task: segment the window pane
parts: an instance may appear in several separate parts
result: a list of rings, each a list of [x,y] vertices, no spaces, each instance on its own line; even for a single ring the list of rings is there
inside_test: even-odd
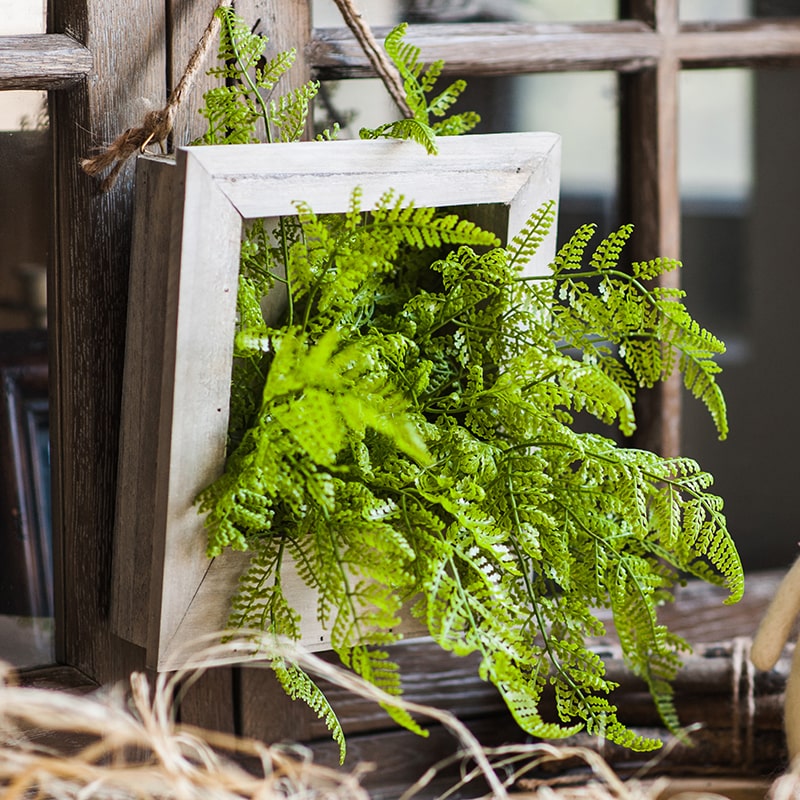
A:
[[[45,94],[40,92],[0,92],[0,239],[3,243],[0,253],[0,329],[38,328],[45,324],[44,287],[49,248],[51,175],[50,170],[49,133]]]
[[[608,21],[617,19],[617,0],[521,0],[515,3],[521,18],[531,21],[549,21],[572,22]]]
[[[800,70],[762,71],[739,75],[739,90],[726,72],[705,72],[705,91],[681,93],[683,175],[683,282],[691,311],[704,323],[719,333],[728,345],[720,381],[728,402],[731,431],[728,441],[717,443],[709,419],[694,400],[687,400],[684,409],[684,450],[716,476],[716,489],[724,499],[731,529],[748,568],[785,566],[797,554],[797,513],[793,502],[797,443],[800,439],[800,420],[796,405],[800,381],[791,344],[796,338],[797,316],[795,299],[800,288],[795,239],[800,196],[796,144],[800,131],[800,117],[794,101]],[[710,182],[708,165],[713,164],[719,179]],[[713,98],[713,112],[704,107]],[[695,168],[702,181],[691,174]]]
[[[372,0],[359,6],[365,21],[371,26],[392,26],[400,22],[399,10],[401,3],[397,0]],[[342,16],[333,0],[313,0],[312,7],[312,17],[313,25],[317,27],[339,27],[344,25]]]
[[[40,665],[53,662],[53,597],[47,373],[46,280],[50,249],[52,179],[49,129],[44,94],[35,92],[0,92],[0,240],[4,244],[0,250],[0,375],[4,389],[0,401],[0,503],[0,648],[3,658],[18,666]]]
[[[800,0],[680,0],[680,19],[685,22],[696,21],[710,21],[739,20],[757,17],[786,16],[800,15]]]
[[[617,0],[405,0],[402,19],[427,22],[444,21],[450,22],[492,20],[547,22],[609,21],[617,18]]]
[[[0,0],[0,35],[43,33],[46,31],[46,0]]]
[[[366,20],[372,26],[394,25],[401,21],[418,22],[515,21],[548,22],[573,22],[608,21],[617,19],[617,0],[371,0],[361,6]],[[340,12],[332,0],[313,0],[313,25],[320,27],[336,27],[343,24]]]
[[[514,110],[506,130],[543,130],[557,132],[562,138],[561,193],[559,223],[559,240],[569,237],[578,226],[590,222],[597,223],[600,232],[606,233],[618,223],[615,217],[618,165],[617,157],[618,103],[616,76],[609,72],[529,75],[513,78],[514,93],[507,107]]]

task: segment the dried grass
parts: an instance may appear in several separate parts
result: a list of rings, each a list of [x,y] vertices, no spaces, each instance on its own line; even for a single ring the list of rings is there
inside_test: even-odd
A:
[[[444,800],[484,785],[495,800],[508,800],[510,788],[522,782],[540,800],[656,800],[663,792],[664,784],[622,780],[598,753],[584,748],[543,744],[524,745],[486,750],[451,713],[389,696],[368,683],[288,642],[238,635],[224,644],[208,641],[177,674],[161,675],[152,688],[143,674],[133,673],[129,687],[82,696],[51,690],[16,686],[11,668],[0,664],[0,783],[2,800],[41,798],[88,800],[113,800],[171,798],[178,800],[277,800],[364,800],[370,796],[362,784],[367,764],[350,771],[315,765],[308,750],[298,745],[267,745],[255,740],[204,730],[176,723],[174,698],[208,669],[256,658],[267,668],[275,656],[295,663],[309,673],[374,702],[397,704],[411,713],[435,721],[451,731],[457,744],[454,756],[430,769],[403,793],[401,800],[431,795],[431,785],[444,769],[460,763],[460,779],[438,797]],[[594,777],[575,786],[536,778],[537,770],[574,767],[577,761],[587,766]],[[791,774],[775,784],[773,800],[800,799],[800,777]]]

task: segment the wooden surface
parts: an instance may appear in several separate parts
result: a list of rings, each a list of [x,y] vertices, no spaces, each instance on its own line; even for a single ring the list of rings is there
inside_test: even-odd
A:
[[[333,213],[347,208],[355,186],[362,191],[362,208],[372,208],[388,189],[417,206],[465,206],[497,203],[510,206],[511,214],[507,224],[512,231],[518,231],[537,207],[548,200],[557,200],[559,190],[560,140],[556,133],[529,133],[442,138],[437,156],[430,156],[416,142],[392,140],[351,140],[262,145],[208,146],[187,150],[187,170],[205,173],[244,219],[297,214],[296,202],[308,202],[316,213]],[[537,255],[534,268],[542,275],[554,250],[554,232],[550,232]]]
[[[71,37],[63,34],[31,34],[33,35],[0,36],[0,90],[51,89],[61,89],[87,77],[92,70],[92,57],[90,51]]]
[[[445,59],[445,74],[460,76],[494,76],[541,72],[612,69],[622,73],[652,68],[667,54],[686,68],[703,68],[796,63],[800,58],[800,23],[796,20],[752,20],[745,22],[694,23],[668,29],[663,24],[671,15],[670,0],[660,0],[658,23],[655,17],[597,24],[482,23],[410,25],[406,39],[421,48],[423,60]],[[323,80],[336,80],[374,75],[371,66],[352,35],[345,29],[314,29],[308,49],[308,58],[313,74]],[[389,28],[375,29],[378,39],[385,38]]]
[[[421,59],[427,63],[436,59],[445,59],[444,74],[467,77],[472,75],[493,76],[545,71],[603,69],[631,70],[654,64],[660,52],[660,41],[647,26],[634,20],[615,23],[582,25],[558,24],[485,23],[410,25],[405,39],[421,48]],[[307,55],[314,74],[325,81],[374,75],[372,68],[352,35],[345,29],[314,29]],[[375,28],[375,36],[382,42],[390,28]]]
[[[214,10],[218,4],[217,0],[166,0],[167,12],[169,23],[169,46],[167,50],[167,91],[171,91],[180,81],[188,62],[210,19]],[[217,54],[219,40],[215,40],[205,58],[203,65],[196,74],[191,89],[185,96],[175,115],[171,143],[173,147],[189,145],[206,131],[207,120],[198,113],[204,102],[203,93],[218,83],[217,78],[206,75],[208,70],[219,65]]]
[[[632,240],[628,257],[634,260],[647,260],[657,257],[680,258],[680,195],[678,171],[678,102],[679,62],[669,46],[654,66],[620,77],[620,128],[621,146],[626,154],[620,165],[620,219],[634,224],[636,233]],[[676,373],[668,381],[638,393],[636,404],[637,429],[631,440],[632,446],[653,451],[669,457],[677,456],[680,451],[680,418],[682,391],[681,376]],[[655,34],[671,42],[678,34],[679,0],[659,0],[657,14],[650,0],[631,0],[627,10],[655,30]],[[680,278],[675,269],[657,279],[660,286],[678,287]]]
[[[115,634],[143,648],[147,647],[148,615],[151,575],[148,565],[152,563],[152,535],[155,512],[155,502],[141,502],[144,497],[155,498],[158,478],[158,441],[163,372],[166,303],[169,273],[167,269],[147,269],[141,266],[130,271],[126,336],[126,351],[133,355],[126,359],[123,380],[119,449],[123,457],[117,469],[117,480],[124,485],[124,490],[117,492],[113,536],[111,627]],[[172,205],[174,183],[168,171],[152,168],[156,162],[142,160],[136,182],[137,203],[133,223],[133,263],[140,265],[161,261],[169,251],[172,216],[168,211]],[[152,205],[166,210],[163,214],[148,216],[143,211]]]
[[[55,244],[55,266],[50,275],[48,293],[51,364],[51,427],[54,486],[53,509],[57,547],[57,650],[59,659],[104,682],[144,666],[143,652],[111,634],[109,622],[113,522],[132,219],[133,171],[125,169],[111,192],[100,194],[97,182],[79,171],[78,160],[142,119],[146,111],[165,103],[165,56],[162,37],[166,27],[163,4],[156,0],[120,3],[115,0],[65,0],[54,5],[49,21],[52,30],[67,31],[92,52],[94,69],[84,82],[54,93],[51,114],[56,163],[57,214]],[[129,613],[144,614],[144,607],[137,605]],[[138,46],[152,41],[152,48]]]

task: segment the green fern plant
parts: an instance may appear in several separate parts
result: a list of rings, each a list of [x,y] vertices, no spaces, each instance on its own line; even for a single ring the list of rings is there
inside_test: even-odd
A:
[[[209,74],[221,79],[221,84],[205,93],[203,106],[199,111],[208,121],[208,129],[198,144],[239,144],[260,142],[289,142],[298,140],[302,134],[311,101],[318,93],[319,83],[312,80],[290,93],[273,100],[269,96],[282,76],[291,69],[296,57],[295,50],[283,51],[268,62],[263,57],[267,39],[251,33],[246,23],[231,8],[221,7],[215,12],[221,22],[218,59],[222,64],[209,70]],[[259,122],[263,125],[263,131],[258,131]]]
[[[436,95],[433,92],[444,66],[442,59],[425,66],[420,59],[421,52],[419,48],[403,40],[407,30],[407,23],[401,23],[390,32],[385,41],[386,52],[399,71],[403,81],[406,98],[412,116],[386,123],[373,129],[363,128],[359,131],[361,139],[392,138],[413,140],[425,147],[428,153],[437,154],[436,136],[457,135],[471,131],[480,121],[479,115],[472,111],[447,116],[448,112],[466,88],[466,81],[458,79]]]
[[[526,277],[522,271],[554,221],[554,204],[545,204],[507,246],[469,221],[413,206],[388,191],[375,207],[364,211],[357,191],[346,214],[319,216],[305,203],[272,232],[262,220],[248,230],[242,248],[228,456],[224,473],[201,494],[211,557],[230,547],[252,553],[232,606],[231,625],[298,638],[302,619],[286,598],[282,580],[289,560],[317,599],[316,611],[343,663],[393,695],[402,691],[398,668],[389,655],[403,607],[420,620],[440,647],[457,655],[478,654],[480,676],[496,686],[520,726],[534,737],[564,737],[582,728],[631,748],[648,751],[659,744],[625,728],[608,696],[614,687],[586,641],[605,632],[596,610],[609,608],[629,668],[646,682],[667,726],[679,729],[670,686],[688,645],[658,622],[658,612],[686,573],[728,587],[730,603],[743,595],[742,568],[710,477],[692,460],[621,448],[608,437],[576,432],[574,414],[585,411],[629,434],[635,428],[634,393],[680,370],[689,389],[706,405],[721,437],[727,434],[725,404],[715,380],[723,344],[691,318],[678,291],[650,287],[649,280],[679,265],[661,258],[623,269],[619,258],[631,231],[626,225],[589,250],[594,228],[584,226],[561,248],[546,276]],[[253,134],[253,108],[268,122],[273,107],[304,120],[306,97],[294,94],[269,106],[238,91],[212,96],[207,142],[229,141],[232,129]],[[257,64],[265,43],[228,13],[222,47],[232,85],[251,86],[240,72]],[[325,720],[343,749],[342,729],[320,689],[292,664],[276,663],[276,673],[289,695],[303,700]],[[415,50],[401,50],[397,33],[391,46],[402,53],[420,87],[427,87]],[[285,295],[285,312],[265,318],[261,299],[278,290]],[[398,723],[425,735],[414,718],[390,705],[386,709]],[[540,709],[545,694],[554,700],[557,718],[545,721]],[[247,124],[237,122],[244,102]]]

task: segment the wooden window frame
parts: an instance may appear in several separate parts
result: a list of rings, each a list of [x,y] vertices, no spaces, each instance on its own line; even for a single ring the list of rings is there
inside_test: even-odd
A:
[[[76,167],[79,159],[141,121],[145,111],[162,106],[208,20],[216,0],[126,0],[50,0],[49,34],[0,38],[0,89],[50,89],[56,189],[55,256],[49,279],[50,380],[58,659],[98,681],[115,680],[144,665],[144,650],[115,636],[110,623],[111,559],[132,220],[132,171],[127,168],[107,195]],[[678,79],[682,69],[800,65],[800,17],[711,24],[679,24],[679,0],[624,0],[623,20],[601,24],[515,25],[499,23],[410,26],[408,39],[421,47],[424,59],[445,58],[448,73],[469,77],[560,71],[613,70],[620,75],[623,218],[637,225],[636,253],[678,256],[680,235],[677,160]],[[373,75],[369,64],[345,28],[313,30],[308,0],[237,0],[237,11],[247,19],[260,20],[274,52],[296,46],[299,58],[288,78],[293,88],[311,77],[336,80]],[[677,380],[648,393],[638,408],[641,435],[636,444],[670,454],[678,449],[681,392]],[[187,717],[225,730],[240,726],[250,709],[209,701],[216,690],[246,693],[245,683],[221,674],[211,679],[218,683],[184,708]],[[197,107],[204,87],[201,80],[175,121],[174,142],[182,145],[198,134]],[[301,739],[304,730],[286,713],[288,732]],[[136,42],[149,42],[149,49],[137,50]]]

